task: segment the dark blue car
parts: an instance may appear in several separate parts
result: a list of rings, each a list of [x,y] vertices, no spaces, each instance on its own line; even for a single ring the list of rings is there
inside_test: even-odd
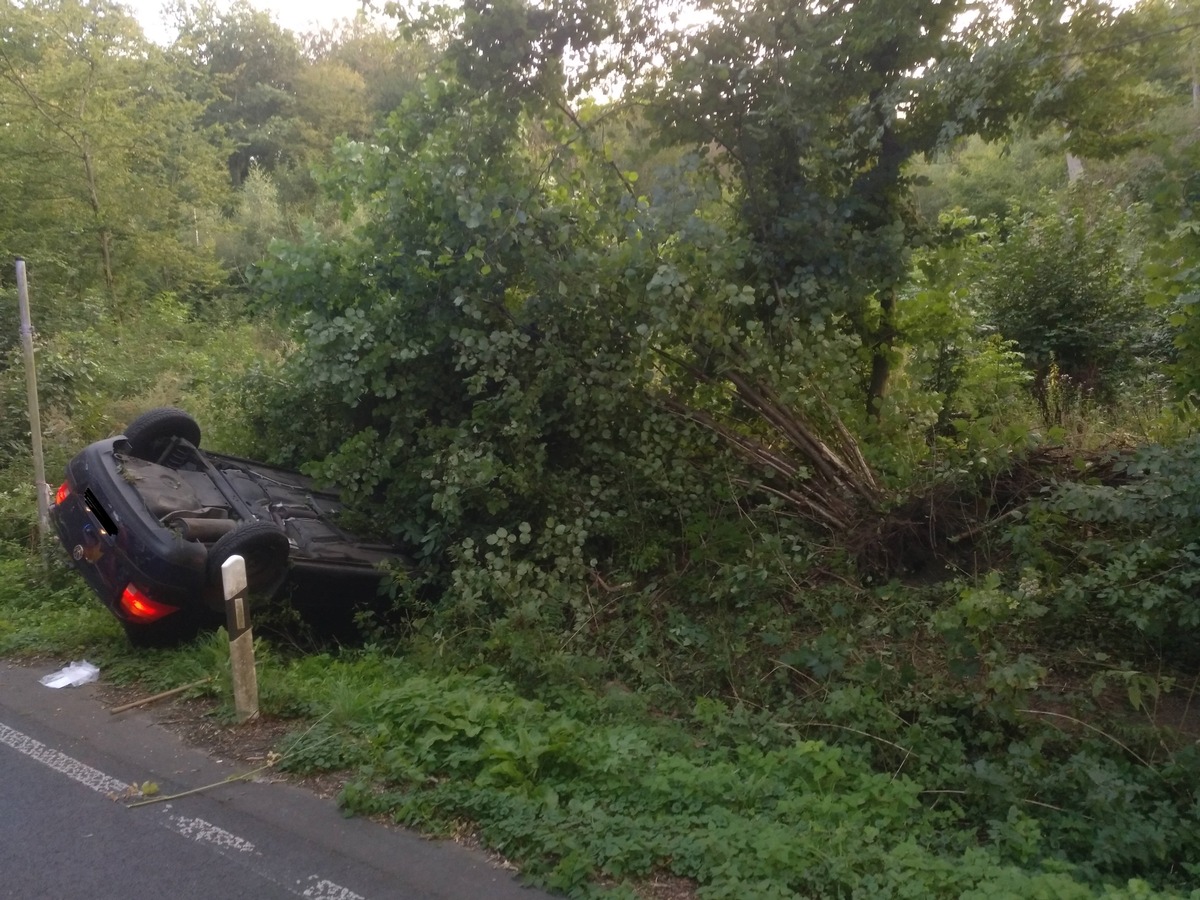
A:
[[[202,452],[200,427],[185,411],[165,406],[145,413],[128,426],[124,434],[94,443],[72,458],[50,513],[60,539],[88,584],[121,622],[132,644],[157,647],[191,639],[201,628],[225,620],[220,565],[232,555],[244,557],[250,593],[269,598],[289,586],[325,604],[348,607],[375,597],[385,564],[402,562],[394,548],[356,538],[335,523],[341,508],[337,494],[316,489],[311,480],[299,474],[231,456]]]

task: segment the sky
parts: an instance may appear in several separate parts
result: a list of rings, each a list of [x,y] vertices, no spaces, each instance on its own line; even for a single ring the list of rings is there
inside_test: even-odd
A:
[[[363,0],[248,0],[252,6],[270,12],[275,20],[283,26],[298,33],[321,29],[343,19],[353,18],[363,4]],[[164,22],[161,13],[165,0],[121,0],[125,5],[132,8],[149,38],[161,44],[167,44],[174,35]],[[1132,7],[1138,0],[1109,0],[1118,10]],[[382,0],[368,0],[372,6],[382,7]],[[227,5],[230,0],[217,0]]]
[[[251,6],[270,12],[275,20],[284,27],[300,33],[328,26],[339,20],[353,17],[361,6],[361,0],[249,0]],[[174,34],[164,22],[161,13],[164,0],[120,0],[133,10],[148,37],[159,43],[168,43]]]

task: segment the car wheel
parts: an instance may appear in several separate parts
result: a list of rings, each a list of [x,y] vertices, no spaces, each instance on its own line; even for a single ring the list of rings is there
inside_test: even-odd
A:
[[[271,522],[259,521],[242,525],[220,537],[209,550],[207,565],[207,576],[209,583],[219,589],[222,584],[222,564],[234,555],[242,556],[246,565],[248,592],[269,597],[277,592],[287,575],[290,546],[286,534]]]
[[[125,436],[130,445],[134,456],[151,461],[156,461],[161,454],[164,446],[171,439],[177,437],[185,439],[194,446],[199,446],[201,439],[201,431],[197,422],[185,411],[172,407],[161,407],[150,410],[136,418],[125,430]]]

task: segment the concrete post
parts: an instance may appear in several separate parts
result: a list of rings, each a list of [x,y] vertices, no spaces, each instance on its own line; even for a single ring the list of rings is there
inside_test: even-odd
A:
[[[244,558],[234,554],[222,564],[222,579],[226,604],[227,630],[229,634],[233,689],[236,713],[239,721],[245,721],[258,715],[258,692],[253,643],[253,637],[246,599],[247,589],[247,578]]]

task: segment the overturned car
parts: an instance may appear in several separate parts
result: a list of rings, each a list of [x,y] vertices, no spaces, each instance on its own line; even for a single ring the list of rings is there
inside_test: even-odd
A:
[[[336,523],[342,507],[336,493],[320,490],[304,475],[236,457],[200,451],[201,429],[189,413],[166,406],[140,415],[121,435],[91,444],[69,462],[64,483],[57,490],[50,513],[59,537],[84,579],[121,623],[132,644],[158,647],[190,639],[204,626],[224,621],[221,565],[234,554],[245,558],[249,592],[267,598],[289,588],[330,606],[348,607],[375,597],[386,565],[403,561],[393,547],[356,538]]]

